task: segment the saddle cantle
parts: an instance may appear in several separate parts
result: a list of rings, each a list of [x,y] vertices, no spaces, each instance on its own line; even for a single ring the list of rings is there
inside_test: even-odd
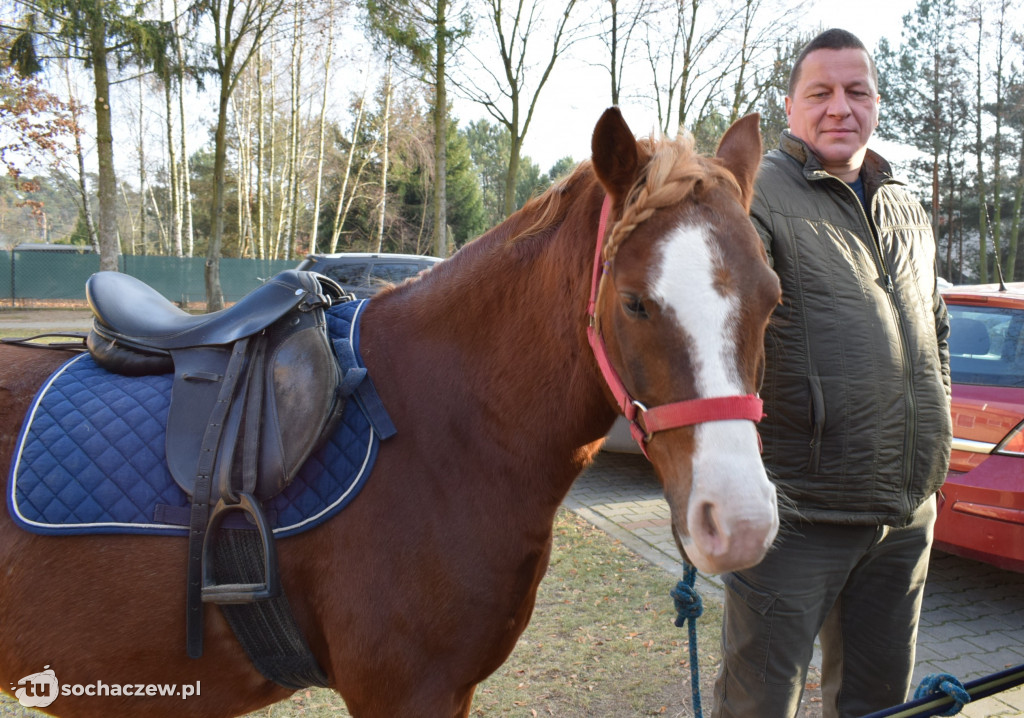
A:
[[[191,499],[188,599],[188,651],[193,658],[202,654],[202,601],[226,604],[249,603],[281,595],[274,542],[260,503],[280,492],[339,420],[344,402],[340,388],[343,379],[326,330],[324,308],[348,296],[333,281],[313,272],[284,271],[226,310],[195,316],[182,311],[149,286],[131,276],[114,272],[95,273],[87,282],[86,295],[96,317],[87,344],[96,363],[109,371],[133,375],[174,372],[166,435],[166,453],[170,474]],[[215,555],[218,531],[227,514],[243,514],[257,530],[263,569],[254,580],[218,582]]]

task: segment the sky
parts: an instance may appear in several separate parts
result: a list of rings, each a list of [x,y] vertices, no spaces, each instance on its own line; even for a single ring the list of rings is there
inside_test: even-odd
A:
[[[578,162],[590,155],[590,135],[600,115],[607,106],[610,93],[606,70],[591,66],[579,58],[566,57],[543,90],[536,114],[528,131],[522,153],[530,157],[545,172],[559,159],[568,155]],[[836,0],[816,0],[809,3],[805,25],[809,30],[820,27],[841,27],[857,35],[873,51],[883,35],[894,45],[898,46],[903,16],[916,7],[916,0],[862,0],[855,2]],[[626,121],[637,136],[650,136],[657,126],[657,115],[651,104],[623,101],[620,105]],[[897,163],[905,153],[903,149],[873,138],[870,146]],[[462,125],[484,116],[479,109],[467,103],[456,103],[455,110]]]

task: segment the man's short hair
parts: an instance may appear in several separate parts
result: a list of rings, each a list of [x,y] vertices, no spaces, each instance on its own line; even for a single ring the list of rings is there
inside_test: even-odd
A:
[[[868,58],[873,82],[878,88],[878,77],[877,68],[871,54],[859,38],[853,34],[845,30],[837,28],[832,28],[821,33],[814,38],[801,50],[791,70],[787,92],[788,96],[792,97],[799,78],[803,61],[811,52],[822,49],[838,50],[847,49],[856,49],[864,51]]]

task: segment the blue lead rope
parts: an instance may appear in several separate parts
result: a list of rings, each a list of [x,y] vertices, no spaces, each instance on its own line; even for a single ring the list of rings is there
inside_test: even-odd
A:
[[[919,700],[935,695],[945,694],[951,697],[955,703],[945,712],[934,714],[941,716],[953,716],[961,712],[965,704],[971,701],[971,697],[963,685],[956,677],[946,673],[928,674],[921,682],[915,692],[914,699]]]
[[[683,578],[670,593],[674,601],[678,615],[675,621],[675,627],[681,627],[689,621],[688,629],[691,684],[693,709],[695,718],[702,718],[700,690],[697,638],[697,620],[703,613],[702,599],[696,591],[694,587],[697,571],[695,567],[684,561],[684,574]]]

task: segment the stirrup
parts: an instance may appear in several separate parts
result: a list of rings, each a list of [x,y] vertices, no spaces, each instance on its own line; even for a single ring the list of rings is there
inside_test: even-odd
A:
[[[203,542],[202,559],[202,601],[219,604],[240,604],[278,597],[281,593],[281,588],[276,549],[271,530],[259,504],[249,492],[239,492],[237,503],[227,504],[222,497],[211,512]],[[230,511],[241,511],[253,521],[258,532],[262,545],[264,561],[263,582],[217,584],[213,566],[212,547],[218,527]]]

